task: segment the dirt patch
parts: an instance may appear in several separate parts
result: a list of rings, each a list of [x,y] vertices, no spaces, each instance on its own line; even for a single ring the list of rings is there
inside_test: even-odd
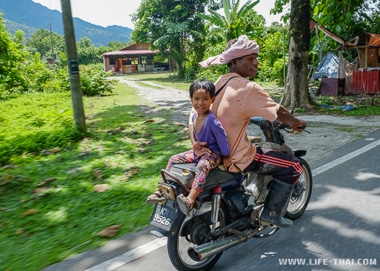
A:
[[[300,115],[298,117],[308,122],[307,130],[311,133],[290,134],[284,133],[285,140],[286,144],[294,149],[307,149],[306,160],[310,163],[321,159],[329,155],[337,148],[351,142],[356,139],[364,137],[370,133],[380,128],[380,116],[370,117],[338,117],[326,115]],[[144,87],[138,84],[138,82],[132,78],[120,77],[119,80],[138,90],[140,95],[146,99],[158,105],[157,110],[161,109],[169,109],[173,110],[173,122],[177,122],[187,124],[191,106],[189,99],[188,92],[168,87],[164,87],[144,80]],[[259,128],[249,124],[247,132],[250,137],[258,137],[263,139],[263,135]],[[150,84],[153,87],[145,87]]]

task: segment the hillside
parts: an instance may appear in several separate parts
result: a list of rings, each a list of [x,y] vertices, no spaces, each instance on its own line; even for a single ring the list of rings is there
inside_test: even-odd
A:
[[[36,31],[41,28],[50,30],[50,25],[53,32],[62,35],[64,34],[62,18],[62,13],[55,10],[51,10],[31,0],[0,0],[0,13],[2,13],[5,24],[8,31],[13,34],[20,28],[25,34],[25,39],[27,39]],[[73,18],[76,40],[78,41],[83,37],[88,37],[97,48],[102,45],[107,46],[108,42],[116,41],[121,42],[126,42],[130,41],[130,34],[133,30],[127,27],[115,26],[104,27],[92,24],[78,18]]]

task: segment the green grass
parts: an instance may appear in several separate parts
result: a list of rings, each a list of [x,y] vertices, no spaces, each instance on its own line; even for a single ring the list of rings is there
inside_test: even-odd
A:
[[[350,133],[354,131],[354,128],[350,127],[340,127],[336,128],[338,131],[342,131]]]
[[[134,90],[127,88],[125,84],[119,84],[112,96],[84,98],[88,134],[81,141],[67,136],[65,142],[55,139],[50,140],[58,145],[49,145],[49,139],[45,133],[72,135],[68,131],[68,122],[72,127],[71,101],[68,94],[29,94],[14,100],[2,102],[2,108],[8,108],[6,112],[0,115],[2,139],[5,143],[23,146],[27,151],[12,155],[6,166],[0,168],[0,225],[1,229],[0,242],[0,270],[39,270],[49,265],[89,249],[105,244],[109,239],[95,235],[111,225],[123,225],[115,238],[137,230],[147,225],[153,207],[145,204],[145,199],[155,188],[160,179],[159,170],[165,167],[168,159],[172,154],[190,148],[188,141],[182,139],[188,135],[183,126],[172,125],[170,111],[162,110],[153,116],[145,114],[153,105],[141,100]],[[95,186],[101,184],[109,185],[106,192],[95,192]],[[40,145],[33,145],[33,141],[40,139]],[[12,147],[2,151],[8,154]],[[63,117],[61,112],[71,112]]]
[[[315,109],[323,113],[329,114],[349,116],[371,116],[380,115],[380,98],[379,94],[376,95],[358,95],[336,96],[317,96],[315,100],[318,104],[322,104],[327,105],[336,106],[336,107],[348,105],[353,105],[356,109],[348,111],[344,111],[339,108],[323,109],[322,107]]]

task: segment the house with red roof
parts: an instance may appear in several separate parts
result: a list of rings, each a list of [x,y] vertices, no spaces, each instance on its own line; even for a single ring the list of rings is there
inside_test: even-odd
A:
[[[117,73],[126,74],[140,72],[151,72],[156,71],[169,70],[169,64],[165,63],[155,63],[154,58],[158,51],[149,49],[149,43],[145,43],[143,44],[133,44],[126,47],[118,51],[108,52],[102,54],[103,62],[105,71],[112,71],[113,73]]]

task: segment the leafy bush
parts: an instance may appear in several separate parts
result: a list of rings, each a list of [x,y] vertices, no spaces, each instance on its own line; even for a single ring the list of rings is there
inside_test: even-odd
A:
[[[89,65],[81,68],[80,73],[81,87],[84,95],[88,96],[92,96],[103,95],[107,93],[111,93],[114,86],[117,82],[117,80],[107,79],[113,73],[109,72],[105,72],[101,70],[95,65]]]

